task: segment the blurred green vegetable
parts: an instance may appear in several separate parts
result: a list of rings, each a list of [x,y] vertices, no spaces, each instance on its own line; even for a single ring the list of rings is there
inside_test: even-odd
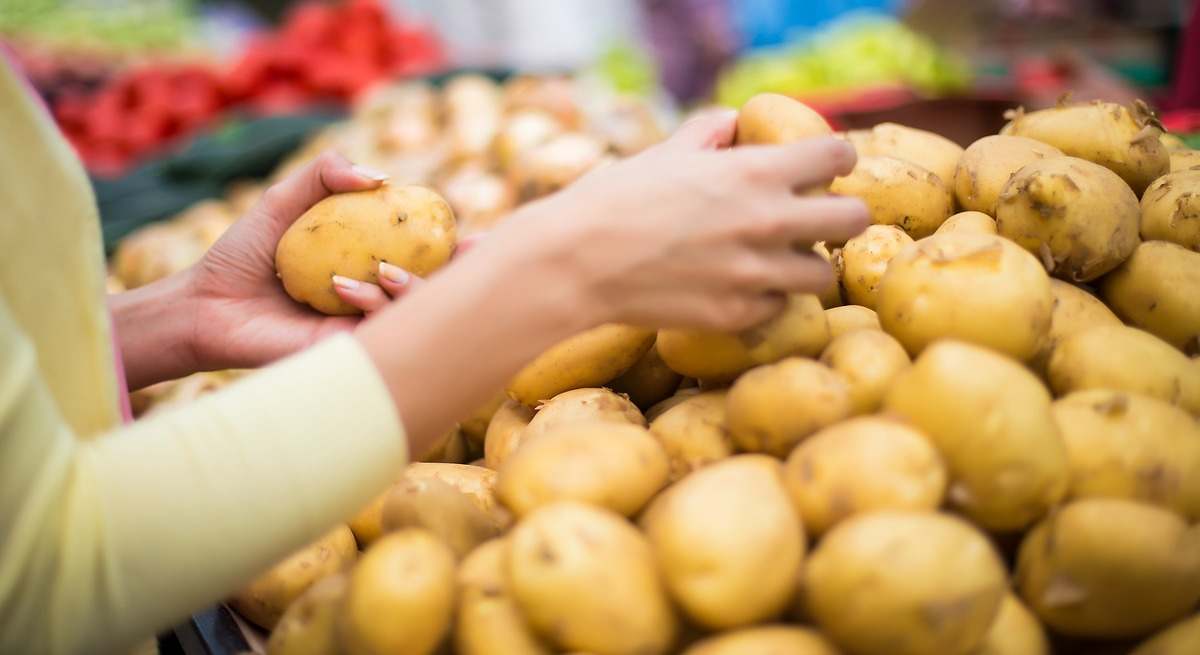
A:
[[[606,50],[600,57],[595,65],[597,72],[612,85],[615,90],[623,94],[642,96],[652,93],[658,84],[653,62],[642,51],[631,45],[625,44],[617,44]]]
[[[84,47],[97,47],[122,52],[175,48],[184,42],[190,24],[192,7],[190,0],[139,0],[135,2],[118,2],[95,0],[0,0],[0,35],[14,35],[33,38],[45,43]]]

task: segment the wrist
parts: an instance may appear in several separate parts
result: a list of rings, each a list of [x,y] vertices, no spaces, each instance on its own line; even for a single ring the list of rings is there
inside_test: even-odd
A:
[[[202,368],[195,343],[196,329],[196,301],[192,293],[191,268],[145,286],[110,296],[109,305],[116,337],[120,346],[127,381],[130,389],[136,389],[161,381],[185,376]]]

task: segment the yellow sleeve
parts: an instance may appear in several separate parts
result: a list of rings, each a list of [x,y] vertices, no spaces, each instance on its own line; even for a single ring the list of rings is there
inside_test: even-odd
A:
[[[80,441],[68,429],[39,372],[35,352],[0,298],[0,653],[105,653],[129,646],[229,593],[276,561],[354,513],[392,480],[407,458],[404,432],[380,376],[353,337],[337,336],[187,406],[165,412],[93,440]]]

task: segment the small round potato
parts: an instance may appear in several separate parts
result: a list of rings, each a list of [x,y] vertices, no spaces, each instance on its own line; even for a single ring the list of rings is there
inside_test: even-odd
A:
[[[647,422],[638,409],[629,399],[604,388],[582,388],[561,393],[538,407],[536,412],[521,434],[519,441],[522,442],[535,436],[580,423],[596,421],[629,424],[644,427]]]
[[[805,550],[805,535],[800,519],[789,499],[782,480],[782,468],[777,460],[761,455],[740,455],[699,469],[665,491],[649,505],[640,522],[653,549],[668,589],[689,618],[699,625],[713,630],[746,626],[774,618],[782,612],[794,596]]]
[[[939,513],[886,510],[849,518],[827,534],[808,561],[803,581],[804,607],[820,627],[843,651],[864,655],[966,655],[981,644],[998,613],[1007,589],[1006,570],[987,538],[963,520]]]
[[[596,387],[607,383],[632,367],[654,343],[655,331],[618,324],[607,324],[583,332],[553,346],[520,371],[509,384],[508,391],[510,397],[528,406],[533,407],[565,391],[586,387]]]
[[[798,507],[806,529],[819,536],[841,521],[853,515],[882,509],[935,510],[942,503],[947,481],[947,472],[939,454],[922,433],[909,425],[881,417],[859,417],[825,428],[793,450],[786,463],[784,479],[794,503]]]
[[[667,398],[675,392],[683,377],[669,368],[663,360],[655,344],[632,367],[619,377],[612,381],[611,385],[614,391],[625,394],[639,408],[646,409]]]
[[[494,414],[486,433],[484,447],[484,457],[487,468],[497,471],[503,462],[518,447],[521,433],[534,416],[534,410],[514,400],[506,400]]]
[[[1001,192],[1011,176],[1022,167],[1041,159],[1064,156],[1062,152],[1053,146],[1025,137],[1005,135],[991,135],[980,139],[969,146],[958,163],[954,179],[955,195],[960,206],[967,210],[973,210],[995,217],[997,202]]]
[[[1098,325],[1122,325],[1120,319],[1102,302],[1089,292],[1063,280],[1051,279],[1051,286],[1054,302],[1049,329],[1033,362],[1034,369],[1040,372],[1045,371],[1050,355],[1061,339],[1070,334]]]
[[[893,225],[901,229],[914,239],[920,239],[933,233],[953,212],[953,198],[949,187],[933,172],[909,161],[883,156],[861,156],[851,174],[833,179],[830,189],[834,194],[860,197],[868,206],[873,224]]]
[[[742,451],[767,453],[781,458],[787,456],[794,446],[818,430],[850,416],[853,410],[849,386],[842,377],[826,366],[811,360],[794,357],[772,364],[758,367],[742,375],[729,390],[727,398],[727,425],[734,444]]]
[[[667,652],[677,631],[677,623],[656,566],[654,553],[641,533],[621,516],[592,505],[567,501],[542,507],[521,521],[510,533],[506,571],[512,595],[531,626],[561,652],[579,652],[597,655],[655,655]]]
[[[1184,170],[1161,177],[1148,187],[1141,200],[1141,235],[1143,239],[1169,241],[1200,252],[1200,170]],[[1199,158],[1200,152],[1194,152]]]
[[[1076,500],[1059,509],[1027,534],[1019,550],[1015,583],[1023,599],[1048,626],[1070,636],[1102,638],[1141,636],[1187,614],[1200,600],[1200,527],[1189,528],[1175,513],[1150,505],[1122,499],[1095,499]]]
[[[496,481],[496,473],[489,469],[467,465],[447,464],[425,464],[426,467],[444,467],[432,470],[410,467],[388,493],[381,514],[381,521],[384,533],[410,528],[423,528],[440,538],[461,558],[483,542],[500,535],[509,526],[511,518],[499,504],[493,491]]]
[[[1139,245],[1130,258],[1102,280],[1101,292],[1106,302],[1125,321],[1149,332],[1189,354],[1200,354],[1200,253],[1166,241],[1147,241]]]
[[[503,123],[492,144],[492,152],[499,171],[506,172],[512,170],[516,164],[527,152],[562,132],[562,124],[548,113],[534,109],[524,109],[513,112]]]
[[[842,377],[848,386],[853,414],[857,415],[870,414],[878,409],[887,390],[896,376],[911,364],[908,354],[896,339],[884,332],[872,329],[863,329],[847,333],[833,340],[822,354],[820,361]]]
[[[906,246],[913,243],[913,239],[897,227],[890,225],[871,225],[862,233],[848,241],[842,249],[840,277],[847,300],[851,303],[875,310],[879,283],[884,274],[891,259]]]
[[[831,340],[835,340],[843,334],[856,329],[869,329],[882,330],[877,314],[874,310],[856,305],[847,305],[838,307],[833,307],[825,310],[827,321],[829,325]]]
[[[338,652],[335,629],[338,609],[348,587],[348,574],[339,573],[318,581],[288,607],[271,633],[266,645],[266,655],[327,655]]]
[[[1130,655],[1191,655],[1200,651],[1200,612],[1167,627],[1137,647]]]
[[[1007,593],[997,616],[980,646],[969,655],[1050,655],[1051,651],[1044,629],[1030,610],[1012,593]]]
[[[733,449],[726,423],[726,391],[713,391],[686,396],[678,403],[663,412],[650,423],[650,432],[659,441],[667,455],[670,465],[670,482],[675,482],[696,469],[731,456]]]
[[[463,560],[458,571],[458,608],[454,634],[455,650],[462,655],[549,655],[552,651],[538,639],[521,614],[512,597],[505,570],[508,556],[508,542],[504,539],[495,539],[481,545]]]
[[[988,214],[978,211],[964,211],[950,216],[934,233],[941,234],[952,232],[968,232],[982,234],[997,235],[995,220]]]
[[[735,145],[771,145],[788,143],[807,138],[830,135],[833,131],[823,117],[803,103],[785,95],[770,93],[761,93],[745,102],[738,113],[735,137]]]
[[[911,162],[934,173],[948,188],[953,186],[956,167],[965,151],[962,147],[950,140],[935,133],[892,123],[880,123],[861,136],[856,135],[848,138],[854,145],[859,156],[887,156]]]
[[[694,644],[684,651],[684,655],[837,655],[837,651],[831,643],[817,631],[808,628],[786,625],[765,625],[726,632],[702,640]]]

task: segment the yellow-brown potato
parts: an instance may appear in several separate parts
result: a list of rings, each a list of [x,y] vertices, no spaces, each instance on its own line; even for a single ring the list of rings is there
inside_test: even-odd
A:
[[[835,194],[859,197],[866,203],[873,223],[880,225],[895,225],[915,240],[932,234],[953,212],[953,199],[949,188],[932,172],[912,162],[885,156],[860,156],[851,174],[833,179],[830,189]]]
[[[455,555],[437,536],[420,529],[408,529],[384,536],[368,549],[350,575],[350,581],[337,621],[337,632],[342,652],[348,655],[425,655],[433,652],[450,630],[455,598]]]
[[[979,211],[963,211],[949,217],[935,232],[935,234],[964,231],[974,233],[996,235],[997,231],[995,220],[989,215]]]
[[[827,309],[825,313],[830,330],[831,342],[846,333],[854,330],[867,329],[882,330],[877,314],[874,310],[856,305],[846,305]]]
[[[893,123],[881,123],[876,125],[864,135],[847,138],[854,144],[859,156],[887,156],[911,162],[935,174],[948,187],[953,187],[956,168],[964,152],[963,148],[952,141],[934,133]]]
[[[656,333],[652,330],[619,324],[605,324],[578,334],[553,346],[523,368],[510,382],[507,390],[510,397],[528,406],[532,407],[570,389],[601,386],[625,372],[637,362],[654,343]]]
[[[605,388],[581,388],[561,393],[538,407],[536,412],[518,439],[521,443],[535,436],[585,422],[609,422],[627,424],[645,427],[646,420],[636,406],[627,398]]]
[[[465,168],[445,178],[439,185],[439,189],[453,210],[460,223],[460,230],[465,233],[486,228],[495,223],[512,211],[516,205],[516,191],[507,180],[489,171],[476,168]]]
[[[1052,629],[1071,636],[1106,638],[1141,636],[1187,614],[1200,600],[1200,525],[1190,528],[1178,515],[1162,508],[1123,499],[1093,498],[1068,503],[1030,531],[1020,546],[1015,577],[1018,590],[1031,609]]]
[[[464,463],[467,453],[467,446],[465,438],[460,429],[456,426],[446,433],[426,449],[427,450],[416,459],[420,462],[453,463]]]
[[[1061,339],[1070,334],[1098,325],[1122,325],[1120,319],[1102,302],[1090,293],[1068,282],[1057,279],[1051,279],[1051,286],[1054,302],[1049,331],[1032,363],[1035,369],[1044,373],[1050,355]]]
[[[1188,170],[1200,169],[1200,151],[1195,150],[1185,149],[1186,150],[1171,151],[1169,155],[1170,163],[1170,173]]]
[[[1139,100],[1127,107],[1114,103],[1095,100],[1090,102],[1065,105],[1027,113],[1020,109],[1007,115],[1010,120],[1001,133],[1029,137],[1057,147],[1066,155],[1082,158],[1109,169],[1121,177],[1135,193],[1140,194],[1151,182],[1169,171],[1169,153],[1160,140],[1162,126],[1143,102]]]
[[[360,549],[365,549],[383,535],[382,518],[382,511],[388,492],[385,491],[374,498],[368,505],[363,508],[348,522],[348,526],[351,530]]]
[[[184,229],[173,223],[158,223],[141,228],[122,240],[113,256],[113,272],[126,288],[133,289],[186,269],[200,259],[207,249],[207,245],[188,235]]]
[[[495,471],[466,465],[446,464],[441,469],[408,471],[388,493],[381,512],[383,533],[410,528],[422,528],[437,536],[449,546],[460,559],[478,545],[501,534],[510,524],[510,516],[498,503],[493,492],[496,476]]]
[[[1179,351],[1155,336],[1135,328],[1118,325],[1101,325],[1077,332],[1060,339],[1047,364],[1047,381],[1058,396],[1079,390],[1103,388],[1146,394],[1180,406],[1195,416],[1200,416],[1200,369]]]
[[[1051,651],[1044,629],[1029,609],[1012,593],[1008,593],[1003,600],[998,614],[987,633],[982,644],[969,655],[1049,655]]]
[[[460,429],[463,434],[477,450],[483,447],[487,430],[492,418],[506,399],[506,395],[501,392],[488,402],[477,409],[468,417],[460,423]]]
[[[280,240],[275,253],[276,268],[286,291],[292,298],[326,314],[353,314],[361,311],[339,299],[330,278],[337,275],[361,281],[376,282],[379,262],[389,262],[417,276],[427,276],[449,260],[456,242],[456,221],[450,206],[438,194],[424,187],[387,184],[375,190],[336,194],[318,202],[291,225]]]
[[[863,232],[846,242],[841,252],[839,277],[847,300],[851,303],[875,310],[879,284],[892,258],[905,247],[913,243],[913,239],[897,227],[890,225],[871,225]]]
[[[848,387],[853,415],[872,414],[878,409],[887,390],[896,376],[911,364],[908,354],[896,339],[884,332],[872,328],[847,333],[833,340],[822,354],[820,361],[842,377]]]
[[[1036,354],[1049,327],[1053,305],[1049,278],[1036,259],[1008,240],[995,236],[962,232],[935,235],[908,246],[893,258],[880,284],[876,310],[884,330],[893,336],[913,355],[919,354],[929,343],[942,338],[957,339],[988,347],[1021,360],[1027,360]]]
[[[736,145],[771,145],[788,143],[808,138],[831,135],[832,129],[821,115],[796,99],[783,95],[771,93],[761,93],[746,101],[738,112],[735,139]]]
[[[1010,239],[1038,257],[1049,272],[1058,277],[1078,282],[1093,280],[1113,269],[1131,254],[1139,241],[1139,222],[1140,210],[1137,197],[1116,174],[1102,166],[1075,157],[1061,157],[1040,160],[1021,168],[1011,178],[1000,195],[996,211],[997,230],[1000,235]]]
[[[1052,146],[1030,138],[1006,135],[991,135],[980,139],[969,146],[958,163],[954,178],[955,195],[959,205],[964,209],[977,211],[994,217],[998,199],[1005,185],[1015,172],[1026,165],[1042,159],[1063,156],[1063,152]]]
[[[837,655],[837,651],[831,643],[817,631],[807,628],[785,625],[765,625],[726,632],[705,639],[691,646],[684,651],[684,655]]]
[[[521,75],[508,79],[503,86],[503,98],[506,109],[512,113],[532,109],[545,112],[562,124],[572,128],[577,127],[583,118],[574,80],[566,76],[532,75]]]
[[[500,468],[496,489],[498,497],[518,516],[525,516],[539,507],[563,500],[572,500],[596,504],[627,516],[637,513],[667,482],[670,468],[666,452],[644,427],[614,422],[583,422],[562,425],[524,441]]]
[[[1147,241],[1139,245],[1131,257],[1104,279],[1101,286],[1101,293],[1108,305],[1124,320],[1153,334],[1189,354],[1200,353],[1200,253],[1166,241]]]
[[[835,275],[829,286],[818,294],[818,298],[823,308],[828,309],[843,305],[842,291],[838,277],[839,273],[837,261],[840,257],[840,249],[834,249],[832,253],[825,242],[817,242],[813,247],[813,251],[829,263],[834,270]]]
[[[1156,634],[1136,648],[1130,655],[1192,655],[1200,651],[1200,613],[1179,621]]]
[[[819,299],[813,295],[791,294],[788,298],[787,305],[779,315],[760,325],[737,334],[681,329],[660,330],[657,343],[660,354],[669,367],[682,375],[708,381],[728,381],[744,371],[757,365],[772,363],[792,355],[815,356],[829,343],[829,328]]]
[[[940,455],[919,430],[898,421],[874,416],[853,419],[825,428],[795,448],[787,459],[784,478],[790,496],[800,512],[805,529],[816,535],[822,535],[839,522],[853,515],[882,509],[935,510],[942,502],[947,482],[947,474]]]
[[[651,423],[664,413],[675,406],[695,395],[702,393],[702,390],[697,386],[693,385],[688,387],[681,386],[673,395],[649,408],[645,414],[647,421]],[[693,379],[684,378],[684,384]]]
[[[502,125],[492,144],[493,157],[500,171],[510,171],[527,152],[562,132],[562,126],[555,118],[544,112],[537,110],[524,110],[512,113]]]
[[[778,616],[793,598],[805,551],[805,531],[784,487],[780,463],[764,455],[741,455],[701,468],[667,489],[648,508],[640,520],[672,597],[694,623],[709,629],[725,629],[746,626]]]
[[[289,556],[258,577],[230,599],[230,605],[240,614],[257,625],[270,630],[274,627],[288,606],[319,580],[334,574],[350,565],[355,559],[357,552],[354,536],[345,525],[339,525],[315,542]]]
[[[1069,474],[1065,447],[1051,411],[1051,396],[1034,375],[1018,363],[989,350],[961,342],[939,341],[927,349],[910,367],[896,377],[884,400],[884,412],[906,419],[928,436],[944,459],[951,478],[947,496],[951,504],[985,528],[1001,532],[1021,529],[1044,516],[1066,494]]]
[[[505,570],[508,556],[508,541],[503,539],[495,539],[481,545],[462,561],[458,571],[458,608],[454,634],[455,650],[462,655],[549,655],[552,651],[538,639],[521,614],[512,598]]]
[[[317,582],[292,603],[284,613],[271,633],[266,645],[266,655],[329,655],[337,652],[337,646],[335,629],[338,610],[348,586],[348,574],[340,573],[325,578]]]
[[[1175,152],[1189,149],[1185,141],[1177,135],[1163,131],[1159,136],[1160,143],[1170,152]]]
[[[670,467],[669,482],[675,482],[696,469],[726,458],[732,454],[733,448],[726,424],[726,391],[711,391],[684,396],[678,403],[664,411],[650,423],[650,432],[660,443],[667,455]]]
[[[1200,251],[1200,170],[1183,170],[1161,177],[1148,187],[1141,199],[1141,235],[1143,239],[1152,240],[1170,241],[1195,251]]]
[[[933,512],[885,510],[849,518],[829,532],[808,560],[803,581],[804,607],[822,630],[844,651],[862,655],[966,655],[980,645],[997,614],[1007,589],[1006,571],[987,538],[961,519]]]
[[[794,357],[748,371],[739,378],[729,390],[727,398],[727,426],[733,442],[740,451],[767,453],[782,458],[798,443],[818,430],[850,416],[853,410],[849,386],[843,378],[825,365],[806,359]]]
[[[654,655],[667,652],[677,631],[677,623],[657,570],[653,551],[641,533],[621,516],[598,507],[576,502],[561,502],[541,508],[524,519],[510,532],[507,572],[512,595],[531,626],[561,652],[580,652],[598,655]]]
[[[683,377],[669,368],[663,360],[655,344],[632,367],[619,377],[612,381],[611,385],[614,391],[627,395],[632,402],[640,408],[647,409],[672,395],[679,385]]]
[[[1133,393],[1098,389],[1072,393],[1056,401],[1052,408],[1067,448],[1071,479],[1069,495],[1074,498],[1101,497],[1119,497],[1160,505],[1174,510],[1193,522],[1200,518],[1200,425],[1182,409],[1158,399]]]
[[[484,458],[487,468],[497,471],[503,462],[519,445],[521,434],[534,415],[533,409],[511,399],[505,401],[493,416],[486,433],[484,447]]]
[[[550,194],[566,186],[602,162],[607,153],[607,145],[599,139],[588,134],[569,132],[551,137],[544,142],[531,148],[520,156],[510,174],[510,178],[520,197],[529,200]]]

